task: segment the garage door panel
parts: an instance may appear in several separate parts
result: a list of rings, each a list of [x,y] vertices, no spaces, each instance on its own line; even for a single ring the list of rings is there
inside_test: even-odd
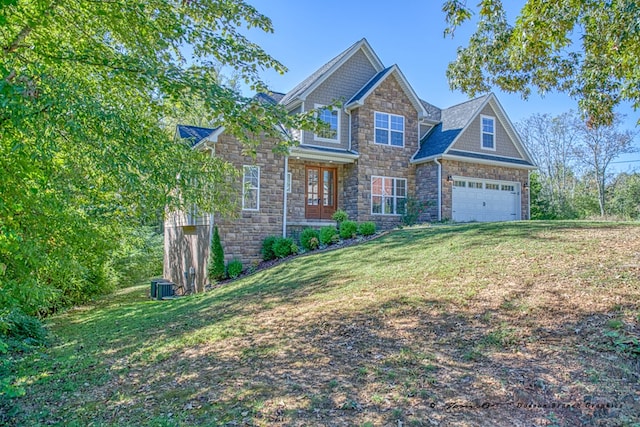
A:
[[[453,183],[452,204],[453,212],[452,216],[454,221],[464,222],[473,221],[478,221],[482,222],[515,220],[519,219],[520,200],[519,183],[503,181],[484,180],[462,177],[457,177]]]

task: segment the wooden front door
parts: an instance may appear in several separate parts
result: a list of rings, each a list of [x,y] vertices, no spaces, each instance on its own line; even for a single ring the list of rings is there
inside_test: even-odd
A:
[[[336,209],[337,199],[336,189],[337,179],[337,169],[333,168],[313,167],[306,167],[306,203],[305,216],[309,219],[330,219]]]

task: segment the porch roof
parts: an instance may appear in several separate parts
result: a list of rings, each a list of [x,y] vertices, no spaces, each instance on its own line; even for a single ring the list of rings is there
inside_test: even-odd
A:
[[[308,160],[323,161],[339,164],[353,163],[359,158],[359,154],[355,151],[349,150],[330,148],[326,147],[312,146],[301,144],[290,149],[290,157],[292,158]]]

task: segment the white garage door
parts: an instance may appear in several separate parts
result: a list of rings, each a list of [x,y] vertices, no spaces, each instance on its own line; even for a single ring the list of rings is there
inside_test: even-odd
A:
[[[520,184],[516,182],[484,180],[462,177],[454,177],[453,182],[452,207],[452,220],[460,222],[476,221],[483,222],[517,220],[521,219],[520,204]]]

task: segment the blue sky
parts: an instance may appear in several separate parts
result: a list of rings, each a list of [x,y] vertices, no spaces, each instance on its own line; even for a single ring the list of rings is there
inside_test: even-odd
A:
[[[386,66],[397,64],[420,97],[442,109],[469,99],[463,93],[450,91],[446,76],[447,64],[455,59],[457,46],[465,45],[475,26],[469,22],[455,32],[455,38],[443,37],[445,23],[440,1],[410,0],[383,1],[375,0],[325,0],[321,2],[282,0],[247,0],[273,21],[274,34],[268,34],[258,31],[249,31],[247,36],[287,67],[289,71],[283,76],[271,71],[263,72],[263,78],[273,91],[286,92],[326,62],[364,36]],[[518,94],[509,94],[493,89],[513,123],[522,120],[535,113],[548,113],[554,115],[577,108],[577,102],[562,94],[547,94],[543,97],[533,93],[526,102]],[[640,170],[640,152],[621,157],[615,166],[618,171],[626,171],[632,168]],[[628,106],[621,106],[619,112],[626,115],[625,127],[640,131],[636,125],[640,111],[634,111]],[[514,19],[524,1],[507,1],[509,19]]]

